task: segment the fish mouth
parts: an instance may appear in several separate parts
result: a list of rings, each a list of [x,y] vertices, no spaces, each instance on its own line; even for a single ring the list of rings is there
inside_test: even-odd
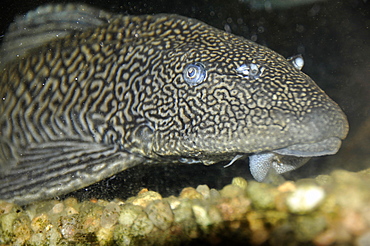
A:
[[[257,181],[262,182],[269,182],[267,177],[271,170],[275,173],[280,174],[294,170],[305,164],[311,157],[326,155],[331,155],[336,153],[339,149],[341,145],[341,139],[337,137],[330,137],[317,142],[309,143],[303,143],[291,145],[287,147],[270,151],[268,152],[257,153],[249,156],[250,163],[250,170],[252,175]]]
[[[311,157],[327,155],[332,155],[338,152],[339,149],[341,145],[341,139],[337,137],[331,137],[321,141],[312,143],[295,144],[287,147],[271,151],[272,152],[277,154],[284,155],[300,157]]]

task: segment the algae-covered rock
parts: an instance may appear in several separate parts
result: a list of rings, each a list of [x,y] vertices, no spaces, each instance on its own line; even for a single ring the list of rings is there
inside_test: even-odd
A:
[[[149,191],[144,189],[139,193],[137,197],[133,197],[127,201],[135,205],[142,206],[140,207],[145,207],[151,202],[155,200],[161,200],[162,198],[162,196],[158,193],[153,191]]]
[[[316,236],[326,228],[327,224],[325,217],[320,215],[313,214],[309,216],[299,216],[294,219],[293,223],[294,227],[294,231],[298,242],[304,242],[312,240]]]
[[[289,194],[286,201],[288,208],[291,213],[295,213],[302,214],[310,212],[317,208],[324,199],[325,197],[325,193],[324,189],[313,182],[309,182],[305,181],[307,182],[302,182],[298,185],[297,185],[296,189]]]
[[[137,218],[140,213],[143,213],[143,208],[139,206],[130,204],[126,204],[122,206],[119,218],[119,223],[124,226],[127,227],[131,227]]]
[[[173,213],[168,203],[168,202],[161,200],[155,200],[146,207],[145,210],[149,218],[153,223],[154,225],[162,230],[164,230],[168,229],[171,225],[174,219]]]
[[[221,197],[226,198],[230,198],[240,196],[244,194],[246,192],[243,189],[238,186],[231,184],[229,185],[227,185],[220,191]]]
[[[210,188],[206,185],[198,185],[196,189],[196,191],[202,195],[204,199],[209,199],[211,195],[210,190]]]
[[[0,243],[7,245],[182,245],[197,242],[207,245],[242,242],[253,245],[353,245],[366,245],[370,228],[370,215],[369,172],[356,173],[344,171],[336,171],[327,177],[323,176],[316,180],[306,179],[295,182],[288,181],[276,186],[237,178],[220,190],[212,189],[205,185],[199,185],[196,189],[192,187],[185,187],[178,196],[162,197],[159,193],[143,189],[138,195],[123,201],[117,199],[110,201],[94,199],[80,202],[74,198],[69,198],[63,201],[54,200],[35,203],[23,209],[15,204],[0,202]]]
[[[101,218],[101,224],[104,228],[108,229],[112,227],[117,223],[120,216],[120,207],[117,203],[113,202],[110,202],[104,209]]]
[[[197,199],[202,199],[203,197],[203,195],[195,189],[192,187],[187,187],[185,188],[181,191],[181,192],[179,196],[180,198]]]
[[[252,202],[252,206],[256,208],[257,209],[271,209],[275,208],[275,199],[278,193],[278,191],[272,186],[268,184],[264,183],[258,183],[254,181],[250,182],[247,188],[247,192]]]
[[[244,190],[246,190],[247,186],[247,182],[244,178],[240,177],[236,177],[232,179],[232,185],[238,186],[239,187]]]

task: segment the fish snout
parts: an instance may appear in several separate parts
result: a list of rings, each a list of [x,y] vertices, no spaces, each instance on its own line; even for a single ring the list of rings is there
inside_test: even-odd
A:
[[[341,140],[345,139],[347,135],[349,130],[349,126],[348,121],[346,116],[340,107],[334,102],[330,99],[320,107],[312,109],[310,113],[307,114],[308,125],[313,128],[309,131],[314,136],[318,138],[324,139],[333,138],[337,138]]]
[[[290,139],[286,147],[278,149],[253,154],[249,156],[251,174],[258,182],[269,182],[270,173],[275,173],[280,174],[294,170],[305,164],[311,157],[336,154],[341,145],[341,141],[346,137],[349,129],[347,118],[339,106],[329,99],[325,104],[321,103],[322,106],[308,110],[304,116],[298,119],[296,116],[286,115],[285,121],[287,122],[286,129],[288,133],[286,139]]]
[[[298,120],[289,127],[291,136],[297,140],[296,143],[281,149],[272,151],[281,155],[286,155],[302,157],[310,157],[336,154],[341,145],[341,140],[345,139],[348,133],[349,127],[348,121],[346,116],[339,106],[331,100],[329,100],[325,103],[321,103],[322,106],[308,110],[302,119]]]

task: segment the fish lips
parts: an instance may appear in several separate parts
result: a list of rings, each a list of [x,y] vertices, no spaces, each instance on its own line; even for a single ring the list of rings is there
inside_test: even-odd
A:
[[[283,148],[271,151],[272,152],[277,154],[284,155],[302,157],[311,157],[327,155],[332,155],[338,152],[339,149],[341,145],[341,139],[336,137],[331,137],[321,141],[312,143],[308,143],[296,144]]]

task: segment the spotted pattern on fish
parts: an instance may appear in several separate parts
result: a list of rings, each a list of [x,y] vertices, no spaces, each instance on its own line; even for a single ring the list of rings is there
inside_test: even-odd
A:
[[[178,161],[187,163],[202,162],[207,165],[224,160],[234,160],[242,156],[250,155],[251,172],[258,181],[263,181],[270,169],[282,174],[304,164],[310,157],[336,153],[348,130],[348,123],[341,109],[307,76],[290,61],[273,51],[243,38],[224,32],[197,20],[170,14],[131,16],[111,14],[86,5],[47,5],[16,20],[2,46],[0,93],[0,148],[0,198],[22,204],[63,194],[88,185],[135,165],[156,162]],[[27,47],[23,49],[17,47],[18,42],[27,43]],[[40,14],[44,17],[42,23],[36,22]],[[64,28],[57,29],[61,23],[65,24]]]

